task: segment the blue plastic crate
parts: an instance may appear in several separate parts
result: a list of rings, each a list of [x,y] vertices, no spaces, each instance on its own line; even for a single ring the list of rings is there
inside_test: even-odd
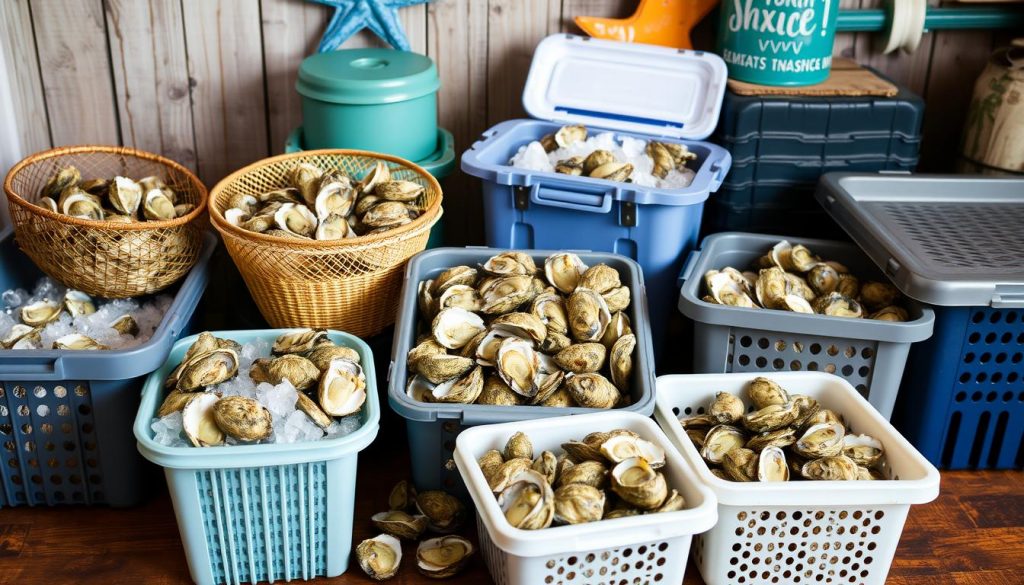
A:
[[[138,406],[138,393],[145,376],[160,366],[177,338],[185,332],[208,282],[208,264],[217,241],[213,234],[206,234],[199,260],[180,284],[168,291],[176,297],[150,340],[130,349],[102,351],[38,350],[0,350],[0,439],[2,443],[0,473],[0,507],[20,505],[103,504],[122,507],[139,503],[145,495],[146,465],[134,447],[130,428]],[[32,288],[43,275],[17,248],[10,230],[0,238],[0,289]]]
[[[305,443],[240,445],[205,448],[163,446],[154,441],[150,425],[164,397],[163,382],[197,337],[193,335],[176,343],[166,362],[146,380],[133,428],[140,452],[148,459],[164,469],[192,579],[200,585],[270,582],[337,576],[347,571],[351,549],[358,453],[374,441],[378,431],[380,412],[372,350],[359,338],[342,332],[329,331],[330,340],[358,351],[366,380],[367,399],[361,411],[362,426],[347,436]],[[214,335],[244,343],[260,338],[271,341],[287,330],[273,330],[214,332]]]
[[[810,186],[815,185],[822,175],[829,172],[914,171],[918,163],[918,156],[905,158],[892,156],[867,154],[840,158],[781,156],[739,158],[736,152],[732,152],[733,159],[726,184],[736,186],[747,184],[755,185],[764,182],[780,182],[789,181]],[[757,203],[764,202],[764,199],[752,199]]]
[[[951,469],[996,468],[1024,468],[1024,230],[1024,180],[962,176],[932,176],[836,175],[825,177],[816,196],[823,206],[906,295],[934,305],[936,323],[932,339],[913,347],[893,419],[897,427],[934,464]]]

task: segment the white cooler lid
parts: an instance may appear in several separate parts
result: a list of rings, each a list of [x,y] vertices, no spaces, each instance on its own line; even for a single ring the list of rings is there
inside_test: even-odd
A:
[[[554,34],[538,43],[524,89],[523,105],[532,117],[560,123],[576,123],[608,129],[641,133],[661,137],[704,140],[717,125],[727,80],[727,66],[719,56],[709,52],[681,50],[658,46],[596,39],[565,34]]]

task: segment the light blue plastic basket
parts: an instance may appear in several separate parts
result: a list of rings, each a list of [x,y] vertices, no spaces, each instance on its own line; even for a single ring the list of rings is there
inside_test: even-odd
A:
[[[336,343],[358,351],[367,381],[367,399],[362,411],[362,427],[346,437],[294,444],[266,444],[208,448],[168,447],[155,443],[150,425],[163,397],[163,381],[197,337],[190,336],[176,343],[166,363],[146,380],[134,429],[141,454],[164,468],[192,578],[198,585],[286,581],[338,576],[347,570],[351,549],[358,452],[367,447],[377,436],[380,414],[371,349],[360,339],[346,333],[331,331],[328,336]],[[213,332],[218,336],[246,343],[258,338],[272,340],[287,330],[266,330]]]

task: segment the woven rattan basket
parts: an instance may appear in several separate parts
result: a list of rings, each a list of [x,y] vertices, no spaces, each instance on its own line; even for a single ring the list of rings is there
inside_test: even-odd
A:
[[[18,245],[44,273],[72,288],[105,298],[124,298],[157,292],[171,285],[185,275],[198,260],[202,243],[203,222],[197,221],[206,211],[206,188],[198,178],[186,168],[164,157],[130,148],[107,146],[77,146],[57,148],[32,155],[15,165],[7,175],[4,185]],[[186,215],[170,220],[123,223],[77,219],[36,205],[41,188],[60,169],[69,165],[77,167],[83,178],[110,179],[118,175],[138,179],[149,176],[158,176],[177,193],[177,202],[194,204],[196,208]]]
[[[320,150],[288,154],[259,161],[228,176],[213,188],[210,195],[210,216],[262,314],[272,327],[317,327],[339,329],[361,337],[375,334],[395,322],[405,265],[411,256],[425,249],[431,228],[440,217],[442,195],[439,183],[422,168],[397,157],[356,150]],[[392,178],[413,181],[425,187],[424,193],[417,202],[424,212],[410,223],[383,233],[333,241],[320,241],[275,237],[249,231],[228,223],[223,215],[232,196],[238,193],[257,194],[287,186],[286,173],[300,162],[311,163],[323,169],[340,169],[359,180],[379,159],[389,164]]]

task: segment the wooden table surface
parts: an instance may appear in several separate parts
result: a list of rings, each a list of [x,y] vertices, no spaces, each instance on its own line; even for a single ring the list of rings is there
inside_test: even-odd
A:
[[[21,585],[75,583],[80,585],[122,583],[137,585],[190,583],[189,575],[169,497],[162,482],[155,482],[152,499],[135,509],[117,509],[74,507],[42,508],[13,508],[0,510],[0,585]],[[894,585],[1024,585],[1024,473],[1015,471],[942,473],[942,495],[932,504],[912,507],[888,583]],[[379,440],[360,455],[354,542],[376,534],[368,516],[386,508],[387,494],[394,483],[405,476],[408,462],[400,421],[386,418]],[[403,585],[437,583],[418,575],[411,560],[414,548],[406,543],[402,571],[390,583]],[[480,555],[476,555],[466,571],[448,583],[491,583]],[[334,579],[317,579],[316,583],[345,584],[372,583],[353,561],[347,574]],[[686,585],[704,583],[692,565],[687,572]],[[468,535],[475,541],[471,528]]]

